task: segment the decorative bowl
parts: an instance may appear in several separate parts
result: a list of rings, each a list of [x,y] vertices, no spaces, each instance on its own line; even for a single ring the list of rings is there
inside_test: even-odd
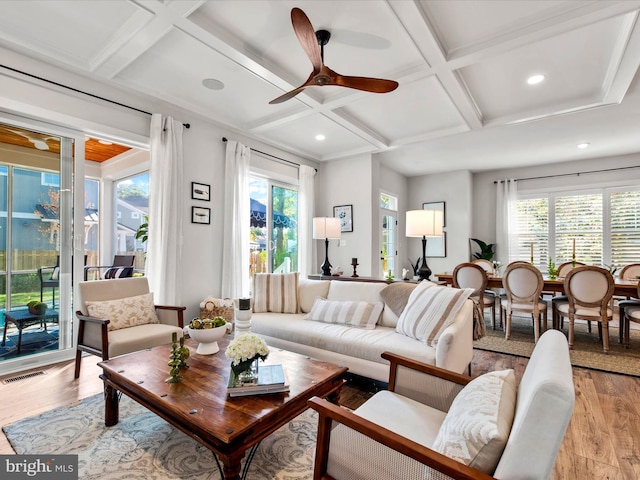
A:
[[[197,354],[206,355],[216,354],[219,350],[219,347],[217,341],[223,338],[227,330],[227,324],[218,327],[207,329],[194,329],[187,327],[187,331],[190,337],[199,343],[196,352]]]

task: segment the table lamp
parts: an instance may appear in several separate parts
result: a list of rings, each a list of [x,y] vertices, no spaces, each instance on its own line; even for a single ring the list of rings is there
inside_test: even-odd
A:
[[[329,239],[341,239],[341,227],[339,218],[329,217],[313,217],[313,239],[325,239],[325,258],[324,262],[321,266],[323,276],[331,276],[331,265],[328,258],[328,247]]]
[[[428,280],[432,272],[429,268],[426,261],[426,247],[427,237],[439,237],[443,235],[443,211],[439,210],[414,210],[406,212],[406,237],[422,237],[422,264],[417,273],[421,280]]]

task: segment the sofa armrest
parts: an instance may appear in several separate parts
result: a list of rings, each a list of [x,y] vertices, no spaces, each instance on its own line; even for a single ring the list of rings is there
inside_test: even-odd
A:
[[[473,314],[473,304],[472,300],[468,299],[458,313],[455,321],[445,329],[438,340],[436,347],[436,366],[459,373],[464,372],[471,362],[473,355],[473,329],[474,325]]]
[[[184,306],[173,306],[155,305],[157,315],[160,323],[181,327],[179,328],[184,328],[184,312],[187,308]]]
[[[319,414],[317,440],[313,480],[327,479],[358,478],[365,480],[372,478],[382,478],[394,480],[422,479],[426,478],[474,480],[489,480],[493,477],[460,463],[425,446],[417,443],[318,397],[312,397],[307,404]],[[353,460],[366,458],[366,462]]]
[[[471,378],[460,374],[389,352],[383,352],[382,357],[390,362],[390,371],[388,389],[398,394],[445,412],[448,411],[453,400],[466,384],[470,382]]]
[[[101,356],[104,360],[108,360],[108,329],[109,319],[93,317],[84,314],[80,311],[76,311],[76,315],[79,321],[78,330],[78,339],[77,344],[79,349],[86,351],[95,355]]]

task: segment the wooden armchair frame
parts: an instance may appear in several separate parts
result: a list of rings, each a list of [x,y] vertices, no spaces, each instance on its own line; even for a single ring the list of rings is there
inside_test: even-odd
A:
[[[313,397],[308,401],[308,405],[319,413],[317,445],[314,470],[314,480],[336,480],[327,473],[329,446],[333,422],[338,422],[403,455],[407,456],[444,474],[454,479],[467,480],[489,480],[493,477],[428,448],[327,401],[318,397]],[[472,378],[388,352],[384,352],[381,357],[390,362],[389,391],[395,391],[398,386],[397,379],[399,370],[402,366],[431,378],[434,382],[450,384],[453,389],[461,390]],[[449,403],[454,399],[450,398]]]
[[[86,352],[100,357],[104,360],[109,360],[109,332],[108,327],[110,319],[93,317],[84,314],[79,310],[75,312],[79,321],[78,330],[78,337],[75,364],[74,378],[78,378],[80,373],[82,352]],[[97,348],[84,343],[85,329],[88,323],[100,325],[101,334],[101,347]],[[183,306],[167,306],[155,305],[159,318],[162,324],[162,311],[168,312],[171,311],[175,312],[177,323],[180,328],[184,328],[184,312],[187,308]]]

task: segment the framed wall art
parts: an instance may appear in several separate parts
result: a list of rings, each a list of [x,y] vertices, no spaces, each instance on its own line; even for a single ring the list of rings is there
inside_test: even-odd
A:
[[[197,200],[210,201],[210,185],[198,183],[196,182],[192,182],[192,194],[191,198]]]
[[[353,209],[352,205],[343,205],[339,206],[333,206],[333,216],[340,219],[341,232],[353,232]]]
[[[192,206],[192,223],[199,224],[210,224],[210,212],[211,212],[210,208],[207,208]]]
[[[439,237],[429,237],[427,240],[426,257],[446,257],[446,232],[443,231],[443,234]],[[423,203],[423,210],[437,210],[442,211],[443,229],[446,225],[446,219],[445,204],[445,201],[435,202]]]

